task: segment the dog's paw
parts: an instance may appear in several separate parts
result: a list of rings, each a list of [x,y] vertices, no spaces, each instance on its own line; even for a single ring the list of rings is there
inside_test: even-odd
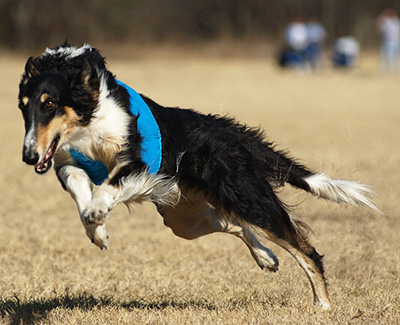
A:
[[[264,266],[266,267],[264,268],[270,272],[275,273],[279,270],[279,265],[278,263],[274,265],[272,265],[272,264]]]
[[[107,249],[108,245],[108,232],[105,224],[100,225],[96,225],[92,224],[87,226],[86,227],[86,233],[92,243],[99,247],[102,251],[103,250]]]
[[[92,201],[90,205],[85,209],[84,214],[84,220],[87,226],[88,225],[92,225],[94,224],[99,225],[103,225],[105,221],[108,217],[109,209],[107,205],[101,202],[98,201],[100,200],[94,200],[96,201]]]
[[[278,260],[274,261],[268,261],[266,264],[264,259],[264,261],[258,261],[258,263],[259,267],[263,270],[266,270],[270,272],[275,273],[277,272],[279,268],[279,264]]]
[[[255,260],[259,266],[262,270],[267,270],[274,273],[278,271],[279,267],[279,262],[277,258],[272,252],[272,251],[265,247],[261,250],[253,251],[252,254]]]

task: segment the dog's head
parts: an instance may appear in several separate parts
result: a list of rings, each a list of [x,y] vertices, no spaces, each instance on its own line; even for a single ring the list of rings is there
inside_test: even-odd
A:
[[[41,57],[28,59],[20,85],[19,98],[19,107],[22,112],[25,123],[25,136],[23,150],[23,161],[30,165],[34,165],[36,173],[44,174],[51,168],[53,159],[58,149],[78,127],[83,127],[90,123],[98,105],[100,84],[99,69],[104,68],[104,60],[97,51],[90,47],[86,47],[78,49],[71,47],[60,47],[55,49],[47,50]]]

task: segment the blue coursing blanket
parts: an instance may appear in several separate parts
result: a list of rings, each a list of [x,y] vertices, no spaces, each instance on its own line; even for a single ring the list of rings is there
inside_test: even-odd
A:
[[[158,173],[161,164],[162,154],[161,134],[157,123],[150,109],[139,94],[131,88],[118,80],[116,80],[117,84],[126,88],[130,97],[130,110],[133,115],[137,116],[137,129],[142,138],[141,149],[141,156],[142,160],[148,167],[149,173]],[[103,162],[90,159],[82,153],[71,147],[70,152],[80,168],[84,169],[94,184],[99,185],[103,183],[108,177],[108,171]]]

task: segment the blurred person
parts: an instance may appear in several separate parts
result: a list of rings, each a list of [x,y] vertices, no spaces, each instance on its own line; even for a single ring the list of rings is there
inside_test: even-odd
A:
[[[399,70],[400,42],[400,20],[398,16],[394,10],[389,8],[385,10],[378,16],[377,21],[377,26],[381,34],[382,43],[381,44],[381,67],[387,71],[385,72],[393,72],[397,73]]]
[[[314,17],[309,19],[306,25],[307,35],[308,36],[307,55],[308,62],[309,62],[312,69],[315,70],[322,67],[322,56],[323,44],[326,38],[326,30],[322,24]]]
[[[306,52],[308,44],[308,38],[307,29],[302,17],[296,17],[288,26],[285,31],[285,39],[288,46],[286,50],[286,60],[287,65],[292,66],[298,68],[305,68],[306,62]]]
[[[347,68],[352,67],[358,62],[359,58],[360,47],[358,42],[355,37],[349,36],[338,38],[333,47],[332,59],[334,67],[338,67]]]

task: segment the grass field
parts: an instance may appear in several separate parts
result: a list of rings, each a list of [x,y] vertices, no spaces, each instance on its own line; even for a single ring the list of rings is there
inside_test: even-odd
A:
[[[280,149],[290,149],[291,153],[316,171],[324,171],[332,177],[361,181],[374,186],[377,193],[376,201],[386,215],[381,216],[365,208],[342,206],[320,200],[296,190],[286,189],[279,194],[286,202],[294,206],[293,213],[311,226],[314,231],[312,241],[324,259],[333,309],[325,312],[312,306],[311,289],[303,271],[287,253],[272,244],[268,244],[280,259],[280,271],[273,275],[259,269],[241,241],[228,235],[215,234],[190,242],[175,237],[150,205],[137,206],[130,216],[124,205],[115,209],[108,223],[110,238],[109,250],[101,251],[91,243],[85,234],[73,202],[57,181],[54,173],[41,177],[22,162],[21,155],[24,130],[21,115],[17,108],[17,89],[25,60],[5,55],[0,58],[0,201],[0,322],[14,324],[291,324],[299,323],[348,324],[400,324],[400,226],[399,222],[400,166],[400,77],[379,75],[374,58],[364,59],[358,69],[350,72],[326,70],[318,74],[299,75],[291,71],[280,71],[267,59],[181,57],[177,58],[150,58],[133,61],[109,60],[109,67],[121,80],[164,105],[191,107],[206,113],[230,114],[251,126],[261,126]]]

